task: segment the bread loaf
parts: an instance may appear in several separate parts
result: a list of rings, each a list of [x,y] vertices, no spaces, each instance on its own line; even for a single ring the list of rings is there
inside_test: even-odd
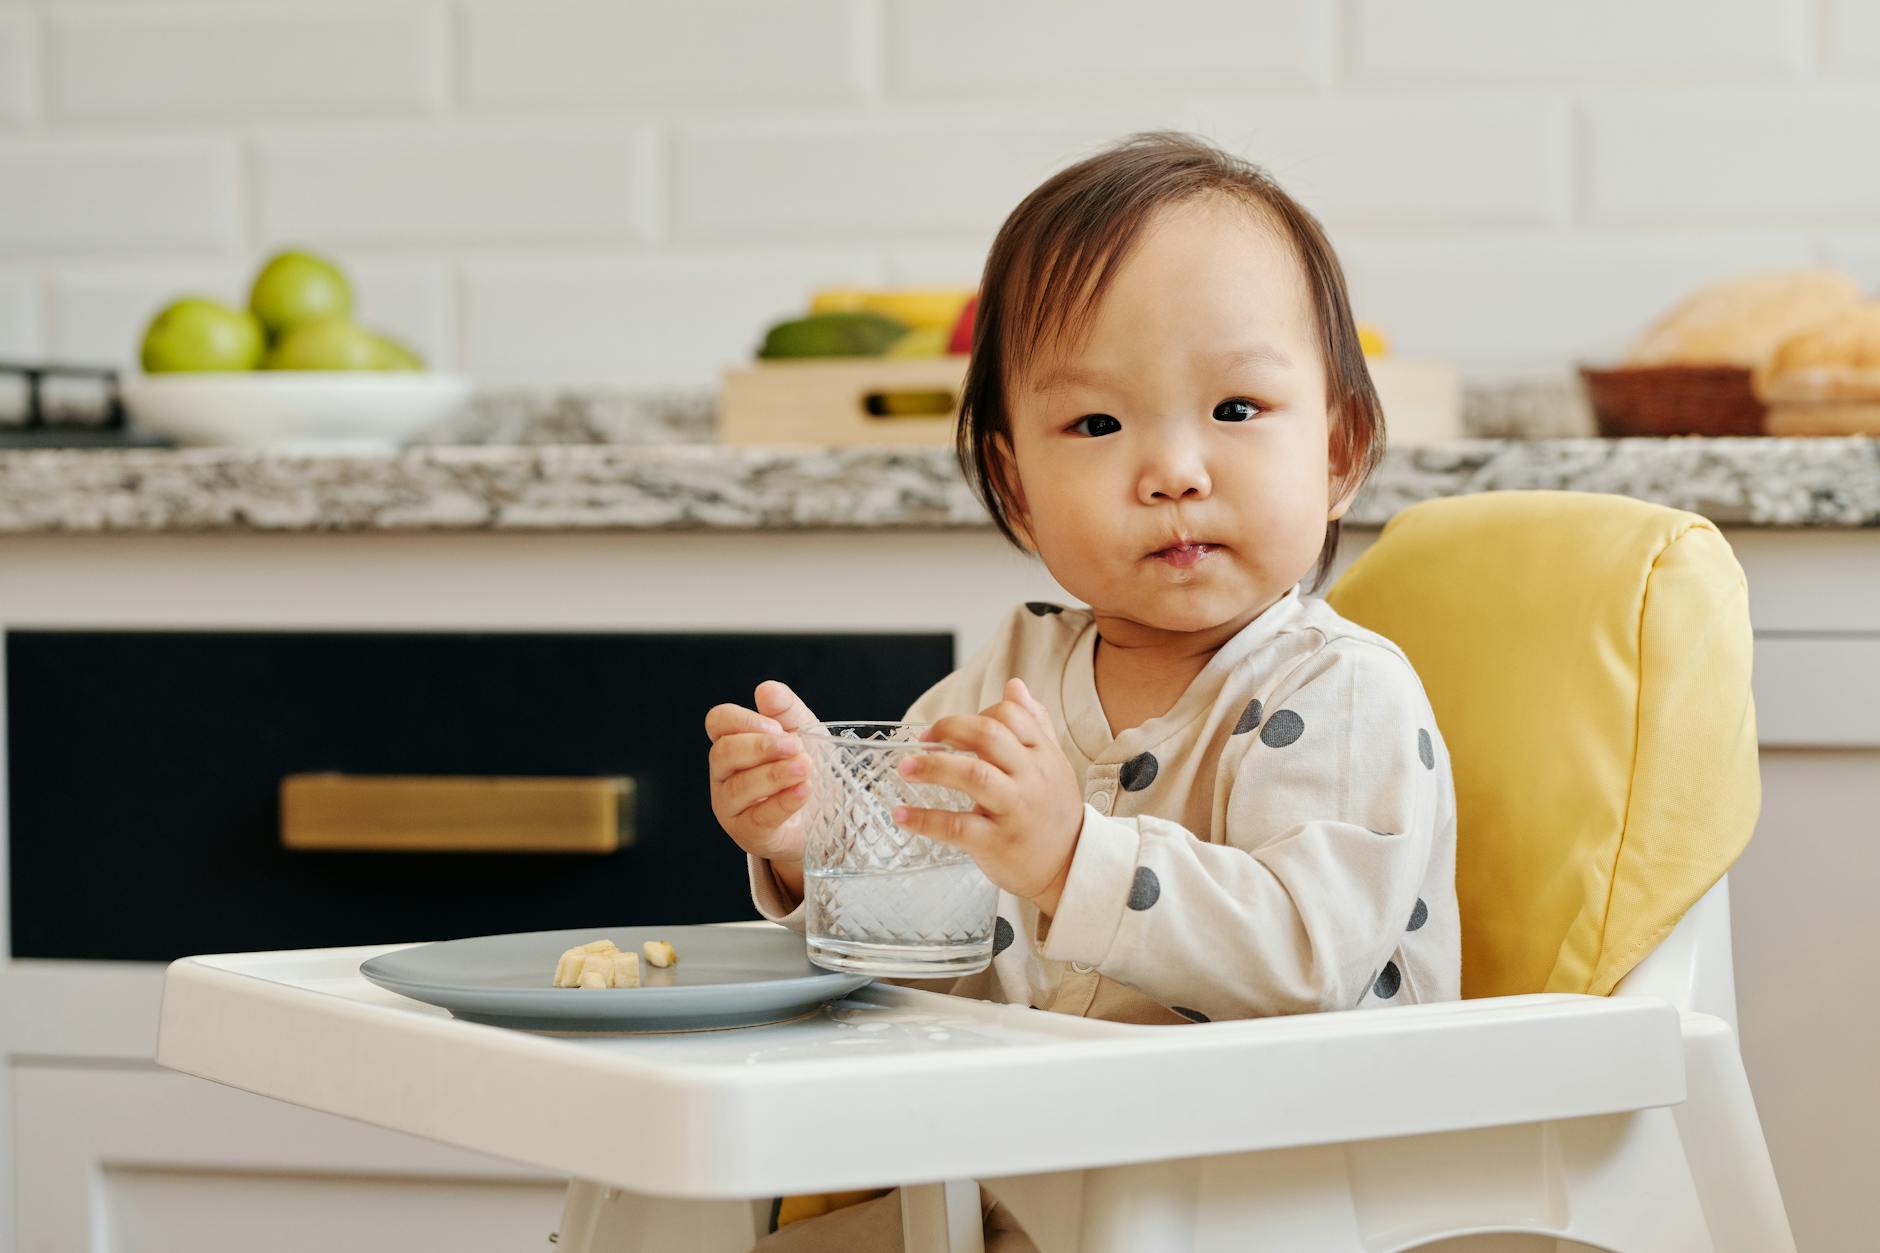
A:
[[[1766,436],[1840,436],[1859,435],[1880,436],[1880,401],[1869,402],[1847,401],[1826,403],[1778,405],[1770,408],[1765,416],[1763,430]]]
[[[1668,365],[1730,365],[1753,368],[1765,366],[1780,344],[1833,318],[1861,300],[1861,288],[1850,276],[1828,268],[1756,274],[1715,284],[1696,292],[1652,325],[1638,341],[1624,363],[1629,366]]]
[[[1829,322],[1784,340],[1755,379],[1758,395],[1770,403],[1851,402],[1880,402],[1880,302],[1854,305]]]

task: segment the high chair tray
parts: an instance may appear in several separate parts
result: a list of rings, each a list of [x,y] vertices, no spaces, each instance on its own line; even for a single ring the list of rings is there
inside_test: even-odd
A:
[[[190,957],[171,964],[166,977],[157,1055],[159,1064],[262,1095],[644,1194],[733,1199],[941,1179],[986,1178],[1603,1114],[1680,1103],[1686,1094],[1678,1010],[1665,1001],[1551,995],[1171,1027],[1116,1024],[874,983],[800,1020],[715,1033],[567,1038],[482,1026],[375,986],[359,973],[361,963],[411,945]]]
[[[801,939],[788,931],[725,926],[671,926],[547,931],[486,936],[427,944],[380,954],[361,963],[360,974],[382,988],[446,1009],[459,1019],[518,1029],[568,1033],[673,1032],[715,1030],[778,1022],[804,1015],[869,983],[869,977],[824,971],[807,960]],[[558,957],[566,950],[604,937],[626,952],[638,954],[646,940],[667,940],[674,945],[679,960],[664,970],[641,962],[639,988],[573,989],[550,987]]]

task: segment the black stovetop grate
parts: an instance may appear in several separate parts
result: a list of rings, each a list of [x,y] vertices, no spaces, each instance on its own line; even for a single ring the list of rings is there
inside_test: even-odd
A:
[[[167,447],[172,441],[134,429],[129,426],[116,368],[48,363],[0,362],[0,377],[13,376],[24,379],[25,403],[22,422],[0,424],[0,448],[117,447]],[[88,380],[99,384],[97,402],[81,421],[55,420],[46,393],[47,380]]]

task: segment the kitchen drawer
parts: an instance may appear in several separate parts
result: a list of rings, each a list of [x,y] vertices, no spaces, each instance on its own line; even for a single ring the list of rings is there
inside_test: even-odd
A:
[[[1759,744],[1767,748],[1880,748],[1880,635],[1847,635],[1763,632],[1754,640],[1753,683]]]
[[[704,713],[718,701],[749,704],[758,681],[781,677],[827,718],[894,718],[953,666],[953,638],[943,634],[544,634],[31,631],[6,634],[12,952],[14,957],[167,960],[188,954],[425,940],[506,931],[644,923],[686,923],[752,916],[742,857],[710,813]],[[327,771],[358,775],[631,777],[634,784],[634,839],[610,854],[298,851],[281,846],[278,794],[283,776]]]

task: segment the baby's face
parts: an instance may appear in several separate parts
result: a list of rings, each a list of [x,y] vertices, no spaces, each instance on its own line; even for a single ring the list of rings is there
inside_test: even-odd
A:
[[[1334,499],[1324,368],[1311,301],[1300,265],[1276,229],[1236,202],[1208,197],[1167,208],[1151,220],[1103,299],[1086,338],[1066,356],[1040,361],[1010,395],[1014,458],[1022,497],[1019,525],[1059,584],[1100,613],[1162,632],[1199,632],[1243,621],[1274,601],[1310,571],[1322,546],[1327,522],[1348,503]],[[1170,549],[1185,539],[1202,547]]]

